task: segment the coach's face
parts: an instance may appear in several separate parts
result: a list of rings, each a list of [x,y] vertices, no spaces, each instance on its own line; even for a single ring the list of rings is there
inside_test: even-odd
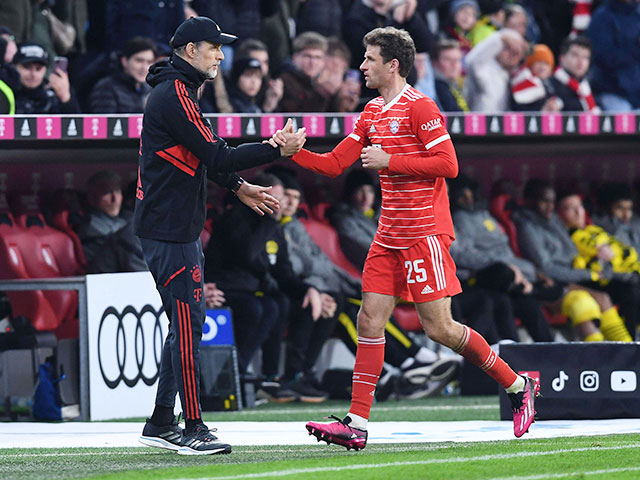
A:
[[[366,48],[364,60],[360,66],[360,69],[364,74],[366,86],[371,89],[377,89],[389,83],[392,76],[392,63],[397,60],[393,59],[385,64],[380,53],[380,47],[376,45],[370,45]]]
[[[217,75],[220,62],[224,59],[224,55],[221,49],[222,45],[205,41],[201,41],[196,45],[192,43],[187,45],[187,52],[192,61],[190,62],[194,68],[195,68],[208,79],[214,79]]]

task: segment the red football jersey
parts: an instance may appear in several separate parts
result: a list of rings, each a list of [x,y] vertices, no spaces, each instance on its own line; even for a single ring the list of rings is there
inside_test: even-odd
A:
[[[295,162],[314,171],[334,176],[341,173],[359,158],[362,148],[370,145],[381,148],[391,156],[388,168],[379,170],[382,199],[381,215],[374,242],[389,248],[408,248],[425,237],[436,234],[454,235],[445,181],[445,177],[456,177],[458,170],[457,158],[442,115],[434,101],[407,84],[396,97],[386,104],[381,96],[369,102],[357,120],[353,132],[329,154],[316,154],[303,150],[292,157]]]

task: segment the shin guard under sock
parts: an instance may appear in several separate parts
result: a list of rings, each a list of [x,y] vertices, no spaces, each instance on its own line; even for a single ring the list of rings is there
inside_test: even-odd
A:
[[[375,390],[384,362],[385,336],[376,338],[366,337],[358,337],[358,344],[355,363],[352,380],[352,395],[351,406],[349,412],[365,419],[369,418],[371,406],[374,398]]]
[[[461,355],[470,362],[484,371],[501,385],[505,389],[511,387],[517,379],[517,375],[491,348],[483,337],[474,330],[463,324],[463,334],[458,344],[453,350]]]

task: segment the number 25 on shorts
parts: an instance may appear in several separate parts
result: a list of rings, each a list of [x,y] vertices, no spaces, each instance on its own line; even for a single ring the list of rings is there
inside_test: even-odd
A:
[[[419,283],[427,282],[427,272],[423,267],[419,266],[424,263],[424,259],[417,259],[412,261],[406,259],[404,266],[408,270],[407,277],[407,284]],[[412,278],[412,274],[415,274],[415,278],[416,279]]]

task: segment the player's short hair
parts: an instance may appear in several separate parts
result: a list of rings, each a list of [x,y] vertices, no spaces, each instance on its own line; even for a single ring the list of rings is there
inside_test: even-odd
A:
[[[592,48],[591,40],[585,36],[578,35],[580,36],[567,37],[562,43],[560,47],[559,54],[564,56],[569,50],[573,46],[577,46],[588,49],[590,52]]]
[[[627,183],[621,182],[607,182],[599,189],[598,198],[600,206],[606,211],[610,210],[614,203],[623,200],[633,201],[633,192],[631,188]]]
[[[307,49],[319,49],[326,53],[327,52],[328,44],[327,38],[321,34],[311,31],[307,31],[297,36],[294,40],[292,45],[293,53],[298,53]]]
[[[407,77],[414,63],[416,51],[415,44],[409,33],[405,30],[399,29],[392,27],[381,27],[373,30],[366,34],[363,40],[365,47],[370,46],[379,46],[382,60],[387,63],[395,58],[399,63],[399,73],[403,78]]]
[[[451,39],[439,39],[435,45],[430,54],[432,61],[438,61],[441,54],[444,51],[452,49],[461,49],[460,44],[457,40]]]

